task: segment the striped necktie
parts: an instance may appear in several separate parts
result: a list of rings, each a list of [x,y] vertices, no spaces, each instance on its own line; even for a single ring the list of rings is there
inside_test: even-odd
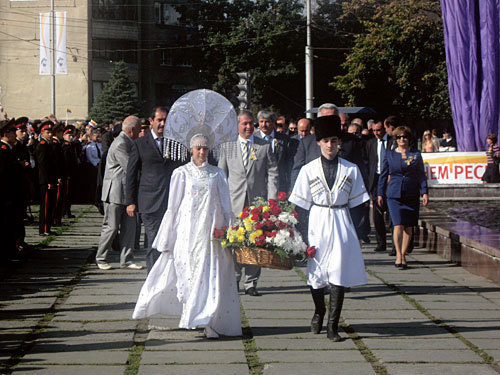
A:
[[[242,158],[244,167],[246,171],[248,171],[249,155],[249,149],[248,151],[249,142],[250,141],[246,140],[241,143],[242,151]]]

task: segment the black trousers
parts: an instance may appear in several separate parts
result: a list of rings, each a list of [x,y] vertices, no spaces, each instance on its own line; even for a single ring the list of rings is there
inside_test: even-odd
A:
[[[40,201],[39,224],[39,233],[41,234],[50,232],[52,225],[54,217],[54,213],[56,200],[56,196],[57,192],[55,187],[49,190],[47,185],[40,185]]]
[[[159,258],[160,254],[152,245],[155,239],[165,212],[162,209],[154,213],[146,213],[140,214],[145,230],[145,234],[148,240],[148,246],[146,256],[147,272],[149,273],[157,259]]]

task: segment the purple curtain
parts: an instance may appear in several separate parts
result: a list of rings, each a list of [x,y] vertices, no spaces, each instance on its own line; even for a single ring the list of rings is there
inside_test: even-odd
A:
[[[486,136],[491,133],[498,134],[500,122],[500,9],[500,0],[441,0],[450,98],[452,113],[459,151],[481,151],[486,149]]]

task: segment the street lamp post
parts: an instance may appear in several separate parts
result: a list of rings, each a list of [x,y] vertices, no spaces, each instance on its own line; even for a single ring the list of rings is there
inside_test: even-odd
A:
[[[306,13],[307,17],[306,22],[306,40],[305,55],[306,93],[306,110],[312,109],[314,105],[313,88],[313,52],[311,38],[311,0],[306,0]],[[307,118],[312,118],[313,114],[308,112],[306,115]]]

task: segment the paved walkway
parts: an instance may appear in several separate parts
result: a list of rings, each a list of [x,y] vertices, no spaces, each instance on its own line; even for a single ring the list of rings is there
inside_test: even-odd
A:
[[[177,318],[160,317],[134,322],[130,316],[146,271],[120,270],[100,271],[92,262],[102,219],[94,209],[79,206],[80,217],[63,229],[63,233],[42,250],[37,250],[28,261],[11,270],[2,270],[0,298],[0,373],[11,374],[133,375],[174,374],[438,374],[500,374],[500,286],[446,262],[422,249],[415,249],[409,258],[411,268],[405,271],[396,269],[392,264],[394,258],[373,251],[374,245],[364,245],[364,255],[369,277],[369,285],[352,289],[347,295],[342,314],[343,342],[333,343],[326,339],[326,332],[315,336],[308,331],[312,311],[312,301],[303,278],[303,267],[290,271],[263,270],[259,288],[263,295],[259,297],[240,296],[243,313],[244,338],[205,340],[201,331],[176,330]],[[34,229],[30,229],[28,237],[32,243],[40,241]],[[144,252],[138,252],[138,262],[144,264]],[[114,266],[118,266],[118,255],[114,254]]]

